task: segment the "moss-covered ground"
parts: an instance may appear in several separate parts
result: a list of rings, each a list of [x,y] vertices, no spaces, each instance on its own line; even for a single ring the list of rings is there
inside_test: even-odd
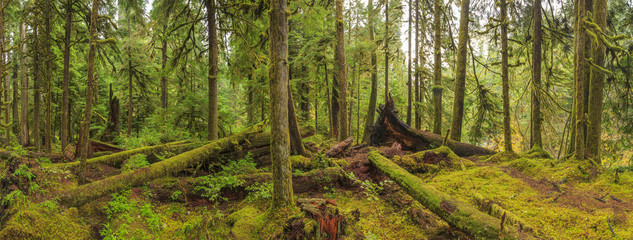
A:
[[[173,176],[157,179],[140,186],[134,186],[75,208],[68,208],[58,203],[58,194],[76,187],[77,177],[72,171],[46,167],[48,163],[42,159],[28,159],[17,156],[2,162],[2,209],[0,213],[0,239],[276,239],[293,234],[308,239],[315,238],[320,224],[298,207],[284,212],[270,212],[271,185],[267,178],[256,177],[270,170],[266,167],[247,157],[221,166],[201,166],[183,171]],[[386,148],[380,149],[395,163],[413,173],[427,184],[456,199],[472,205],[500,219],[498,209],[508,212],[508,227],[518,227],[510,222],[522,223],[524,232],[538,238],[553,239],[613,239],[633,239],[633,173],[599,168],[591,163],[571,160],[562,161],[539,157],[544,155],[500,153],[491,157],[460,158],[445,147],[416,153]],[[313,198],[332,199],[333,205],[345,219],[342,223],[342,239],[468,239],[469,237],[452,227],[414,200],[368,162],[366,149],[349,150],[348,157],[337,159],[328,158],[316,153],[311,157],[292,157],[296,176],[311,176],[309,172],[327,168],[342,168],[348,180],[329,183],[317,182],[307,191],[295,194],[296,198]],[[120,168],[96,164],[88,169],[88,178],[93,181],[116,175],[135,167],[137,163],[125,162]],[[295,233],[291,225],[298,220],[302,222],[301,234]]]

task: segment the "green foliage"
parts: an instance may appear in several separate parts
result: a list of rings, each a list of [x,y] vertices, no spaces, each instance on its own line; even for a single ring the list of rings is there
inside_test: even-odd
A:
[[[15,176],[20,178],[24,178],[28,179],[29,183],[34,177],[35,179],[36,175],[32,173],[30,168],[26,165],[25,164],[21,164],[15,171],[13,174]]]
[[[361,188],[365,190],[364,194],[367,196],[367,200],[372,201],[378,201],[380,192],[383,190],[385,185],[390,183],[393,181],[387,180],[383,181],[377,184],[372,182],[371,180],[366,180],[362,181],[355,176],[353,172],[347,173],[347,177],[354,182],[361,185]]]
[[[124,172],[133,171],[133,170],[148,166],[150,165],[148,161],[146,159],[146,155],[144,154],[136,154],[131,157],[123,164],[121,168],[122,172]]]
[[[129,199],[130,191],[127,191],[121,194],[113,194],[111,199],[107,204],[105,211],[109,221],[104,224],[104,228],[99,233],[103,238],[112,240],[117,239],[154,239],[158,237],[163,227],[163,223],[159,215],[154,211],[155,207],[153,204]]]
[[[4,205],[16,207],[20,207],[25,205],[28,202],[27,197],[22,191],[18,190],[14,190],[4,197],[1,202]]]
[[[254,171],[256,169],[256,165],[253,161],[249,154],[245,157],[236,161],[229,162],[225,165],[221,166],[222,170],[216,173],[196,178],[194,191],[201,193],[201,195],[212,201],[221,200],[227,200],[220,195],[222,189],[227,188],[232,189],[243,185],[246,182],[237,175]]]
[[[271,198],[273,189],[272,182],[268,182],[262,183],[255,182],[255,183],[247,187],[246,186],[246,191],[249,191],[249,195],[245,199],[250,203],[263,200],[267,200]]]

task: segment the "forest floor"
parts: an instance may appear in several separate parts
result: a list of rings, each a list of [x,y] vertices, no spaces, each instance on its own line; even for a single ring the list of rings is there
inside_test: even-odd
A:
[[[272,192],[266,156],[257,158],[247,157],[221,165],[201,166],[181,172],[175,176],[156,179],[144,185],[106,196],[77,208],[62,206],[56,198],[67,189],[77,186],[75,171],[56,168],[45,159],[37,158],[14,157],[2,162],[2,207],[0,211],[0,239],[277,239],[312,239],[318,234],[324,235],[337,230],[340,239],[470,239],[471,237],[452,227],[412,198],[368,161],[369,147],[351,147],[338,158],[329,158],[319,152],[310,158],[292,156],[296,199],[327,199],[327,207],[336,210],[329,215],[342,216],[342,220],[335,222],[333,228],[323,227],[328,222],[318,218],[301,204],[294,211],[278,213],[267,212]],[[494,205],[514,214],[507,227],[519,228],[528,236],[549,239],[633,239],[633,221],[630,217],[633,209],[633,172],[595,171],[587,162],[562,161],[534,156],[500,153],[491,157],[456,158],[430,150],[416,153],[403,150],[395,146],[378,148],[383,155],[418,177],[428,184],[458,200],[468,203],[496,217]],[[163,159],[175,154],[166,151],[156,155],[131,158],[119,167],[102,164],[94,165],[87,170],[90,183],[148,164],[140,164],[147,158]],[[334,143],[315,140],[317,147],[325,148]]]

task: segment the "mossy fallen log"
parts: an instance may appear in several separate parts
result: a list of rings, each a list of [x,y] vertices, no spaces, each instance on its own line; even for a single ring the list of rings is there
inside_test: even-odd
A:
[[[180,152],[190,150],[198,146],[201,146],[201,143],[185,143],[188,141],[179,141],[170,143],[152,146],[143,147],[125,151],[114,153],[109,155],[101,156],[93,158],[86,160],[86,165],[103,164],[116,167],[120,167],[123,162],[128,159],[132,156],[138,154],[145,154],[147,155],[164,151],[170,149]],[[80,161],[74,161],[74,162],[55,164],[48,167],[51,168],[69,168],[74,169],[80,166]]]
[[[369,155],[369,160],[379,169],[405,190],[412,197],[452,226],[472,236],[477,239],[515,239],[519,238],[519,234],[515,229],[506,226],[505,228],[500,220],[479,211],[475,208],[465,203],[455,200],[448,195],[434,188],[427,185],[419,178],[406,171],[383,156],[377,151],[372,151]],[[521,234],[520,238],[530,238],[525,234]]]
[[[353,184],[347,177],[344,171],[339,167],[327,167],[329,168],[316,169],[303,173],[292,173],[293,192],[298,193],[302,193],[310,191],[318,192],[326,185],[330,186],[334,185],[345,186]],[[252,184],[272,181],[272,173],[268,172],[262,173],[243,175],[239,177],[246,182],[246,186],[252,185]]]
[[[188,168],[196,166],[206,159],[218,156],[220,152],[228,149],[239,148],[240,143],[248,139],[248,137],[260,131],[261,126],[257,125],[240,133],[217,140],[198,148],[175,156],[170,158],[133,171],[127,172],[74,188],[60,194],[60,202],[66,206],[80,206],[90,201],[122,190],[128,187],[142,185],[154,179],[173,175]]]
[[[370,140],[369,144],[373,146],[390,146],[395,142],[399,142],[404,149],[411,150],[416,152],[436,148],[445,145],[451,149],[456,154],[461,157],[466,157],[476,155],[494,155],[496,152],[486,148],[447,139],[446,144],[443,144],[444,140],[443,136],[429,132],[415,129],[409,126],[398,117],[393,101],[389,100],[386,104],[380,107],[379,111],[380,115],[370,131]]]

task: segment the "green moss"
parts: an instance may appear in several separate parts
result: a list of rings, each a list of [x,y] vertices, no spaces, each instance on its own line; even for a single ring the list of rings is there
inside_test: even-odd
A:
[[[299,169],[303,171],[306,171],[312,169],[311,163],[311,159],[303,156],[301,155],[295,155],[290,157],[291,165],[293,169]]]
[[[14,239],[18,240],[27,239],[90,239],[89,231],[89,227],[82,223],[80,218],[78,218],[77,209],[71,208],[65,211],[61,211],[58,207],[50,208],[34,204],[30,204],[20,210],[15,210],[0,233],[0,239],[10,240]]]
[[[521,157],[530,158],[545,158],[549,159],[552,158],[550,154],[546,151],[540,147],[536,146],[535,145],[532,149],[525,153],[521,153],[520,155]]]
[[[259,210],[251,206],[247,206],[232,214],[227,217],[227,223],[231,228],[232,237],[236,239],[259,239],[259,235],[258,231],[261,230],[264,223],[266,219],[265,215]]]
[[[500,152],[489,157],[484,159],[484,161],[495,162],[505,162],[513,160],[519,158],[519,155],[513,152],[512,152],[502,151],[504,152]]]

